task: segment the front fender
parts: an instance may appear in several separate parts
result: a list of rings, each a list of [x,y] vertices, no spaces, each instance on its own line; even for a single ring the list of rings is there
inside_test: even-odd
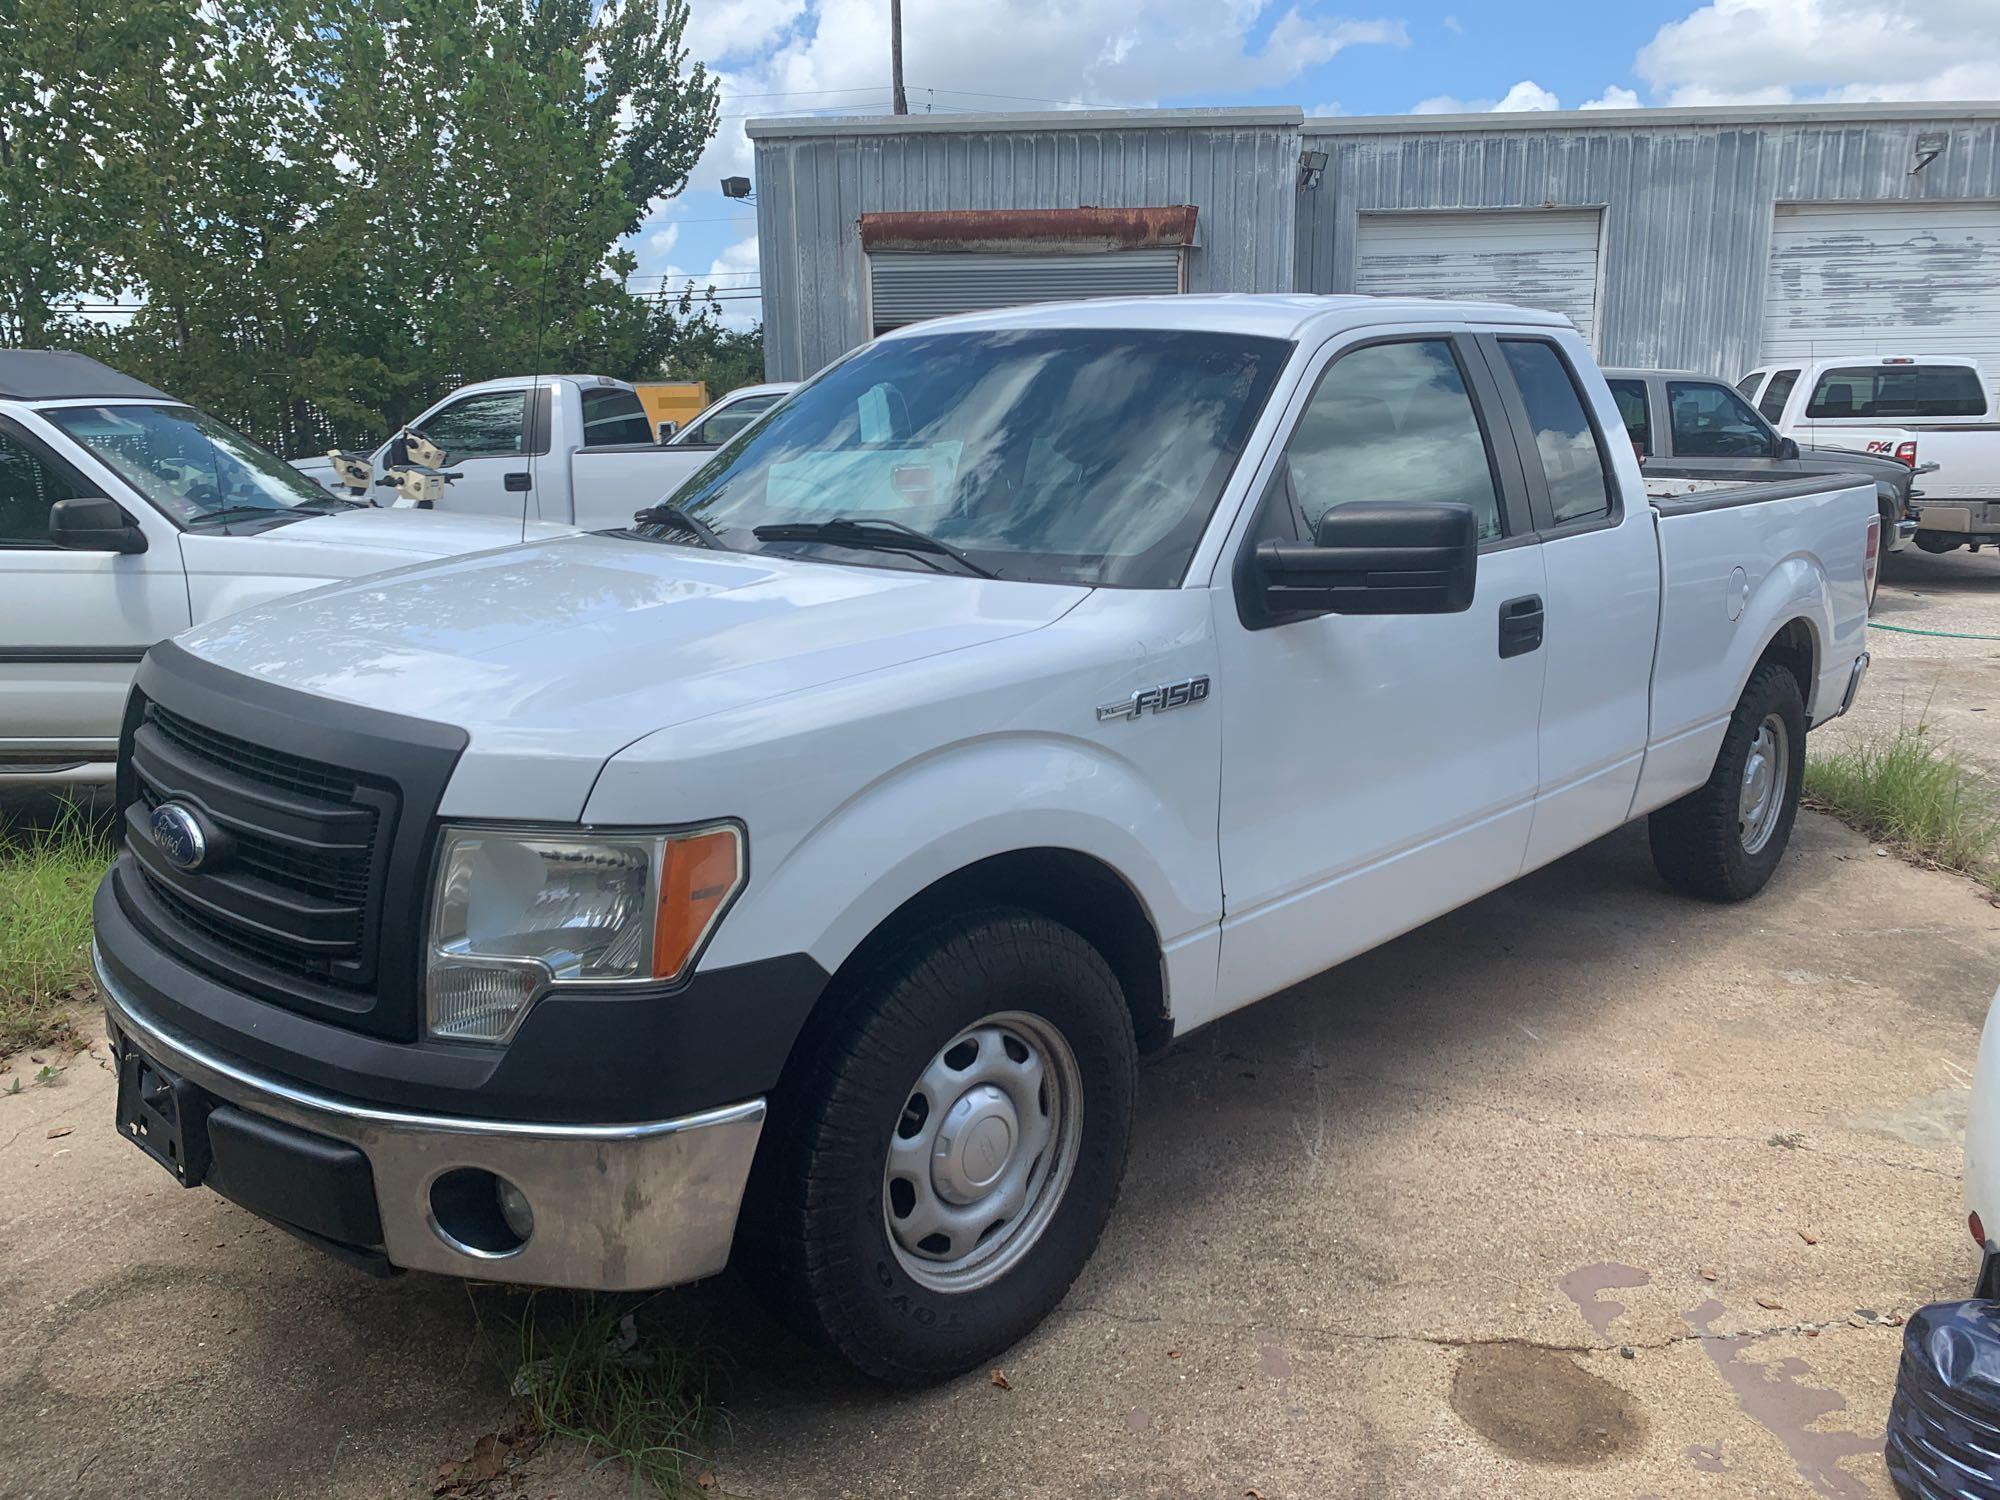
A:
[[[1170,956],[1170,983],[1186,961],[1182,985],[1200,983],[1199,960],[1173,958],[1175,952],[1212,934],[1220,913],[1219,879],[1211,840],[1128,762],[1089,741],[1053,735],[1017,734],[948,746],[901,765],[853,796],[765,866],[754,835],[752,885],[718,936],[707,962],[720,966],[764,956],[781,931],[829,971],[836,970],[870,933],[904,904],[939,880],[991,856],[1038,848],[1057,848],[1086,855],[1106,865],[1134,891]],[[1206,982],[1213,985],[1213,953],[1209,953]]]

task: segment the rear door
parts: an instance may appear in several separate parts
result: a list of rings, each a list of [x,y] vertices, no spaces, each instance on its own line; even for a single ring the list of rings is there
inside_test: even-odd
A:
[[[1498,386],[1523,466],[1546,576],[1545,647],[1547,678],[1540,711],[1538,797],[1525,865],[1540,865],[1623,823],[1629,813],[1648,734],[1650,677],[1658,610],[1658,555],[1651,508],[1644,503],[1643,481],[1609,391],[1595,373],[1588,352],[1572,332],[1554,330],[1481,336],[1479,342]]]
[[[106,494],[107,487],[61,459],[43,439],[12,419],[0,417],[0,631],[0,772],[54,768],[114,758],[123,705],[138,661],[148,647],[190,625],[187,590],[172,525],[122,492],[117,496],[148,532],[149,550],[139,554],[59,549],[48,541],[50,509],[59,500]]]
[[[1235,551],[1246,557],[1266,537],[1309,537],[1323,512],[1345,502],[1454,501],[1473,506],[1482,535],[1475,602],[1465,613],[1403,616],[1332,615],[1263,625],[1245,623],[1227,570],[1212,591],[1219,660],[1215,696],[1223,722],[1220,848],[1226,908],[1217,1004],[1221,1010],[1256,999],[1444,912],[1514,877],[1522,866],[1537,783],[1537,732],[1545,659],[1537,640],[1502,626],[1511,613],[1526,623],[1541,603],[1544,579],[1510,428],[1475,344],[1465,332],[1418,327],[1343,334],[1316,354],[1284,418],[1285,440],[1254,478],[1262,497]]]

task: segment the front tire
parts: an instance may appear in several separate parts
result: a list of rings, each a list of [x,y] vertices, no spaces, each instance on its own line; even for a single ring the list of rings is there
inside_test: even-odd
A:
[[[773,1102],[778,1133],[760,1173],[746,1256],[786,1321],[869,1376],[906,1385],[938,1380],[984,1364],[1027,1334],[1059,1303],[1093,1251],[1117,1197],[1127,1155],[1136,1086],[1136,1045],[1123,991],[1102,956],[1071,929],[1026,911],[991,908],[946,921],[900,947],[854,988],[836,1023],[822,1031],[790,1097]]]
[[[1805,765],[1805,711],[1797,680],[1785,666],[1768,662],[1754,670],[1733,714],[1708,783],[1656,812],[1649,818],[1649,838],[1656,869],[1667,883],[1683,893],[1715,901],[1741,901],[1758,893],[1770,879],[1784,853],[1796,816]]]

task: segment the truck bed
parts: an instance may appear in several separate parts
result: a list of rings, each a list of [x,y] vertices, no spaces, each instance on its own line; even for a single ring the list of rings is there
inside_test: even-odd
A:
[[[1660,545],[1661,597],[1653,680],[1651,743],[1635,811],[1649,810],[1706,779],[1727,726],[1729,712],[1775,624],[1809,608],[1811,682],[1807,706],[1809,723],[1821,723],[1841,711],[1856,658],[1865,650],[1867,603],[1863,555],[1868,521],[1877,515],[1873,481],[1838,475],[1787,476],[1777,481],[1729,475],[1676,476],[1669,470],[1646,480]]]

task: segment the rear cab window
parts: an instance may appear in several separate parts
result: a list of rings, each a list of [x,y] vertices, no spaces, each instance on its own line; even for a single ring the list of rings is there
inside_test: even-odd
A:
[[[1978,417],[1986,414],[1986,396],[1975,369],[1962,364],[1911,363],[1841,366],[1826,369],[1815,383],[1804,415],[1810,420]]]
[[[1556,345],[1543,339],[1506,336],[1497,341],[1507,372],[1511,373],[1526,419],[1529,451],[1522,455],[1533,488],[1535,458],[1545,484],[1549,524],[1556,528],[1608,521],[1615,516],[1609,463],[1575,377]]]
[[[1676,457],[1772,457],[1773,445],[1772,435],[1749,405],[1734,391],[1719,382],[1670,381],[1666,387]]]

